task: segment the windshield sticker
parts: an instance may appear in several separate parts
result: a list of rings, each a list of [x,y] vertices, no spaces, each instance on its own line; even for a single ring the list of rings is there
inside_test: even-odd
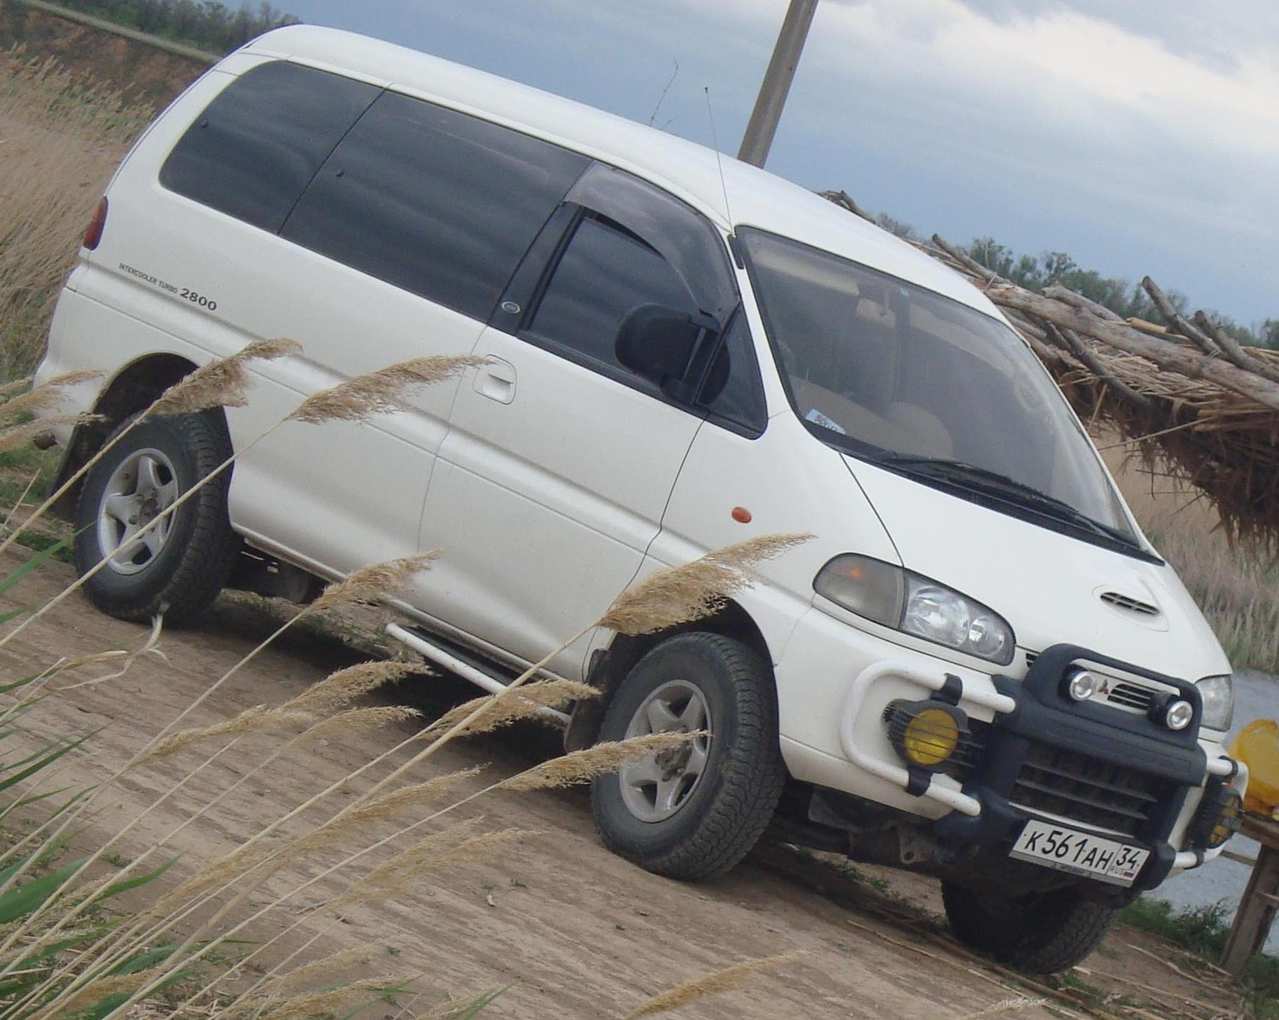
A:
[[[805,416],[805,420],[842,435],[847,435],[847,430],[815,408],[808,410]]]

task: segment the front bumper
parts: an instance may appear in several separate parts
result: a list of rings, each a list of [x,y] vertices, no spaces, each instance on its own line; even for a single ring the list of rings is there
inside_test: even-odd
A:
[[[1151,856],[1133,886],[1139,890],[1155,888],[1175,869],[1196,866],[1215,853],[1202,847],[1177,850],[1177,835],[1186,830],[1190,796],[1201,801],[1204,787],[1234,778],[1239,768],[1226,756],[1210,759],[1198,742],[1200,699],[1195,685],[1120,662],[1076,646],[1057,645],[1038,656],[1023,681],[995,675],[994,686],[1013,703],[1010,711],[1000,712],[985,731],[983,755],[963,784],[963,793],[979,803],[980,811],[944,816],[933,828],[945,845],[1012,845],[1028,817],[1042,817],[1150,849]],[[1177,733],[1146,716],[1121,712],[1100,704],[1072,702],[1064,693],[1062,680],[1070,666],[1079,659],[1119,669],[1177,689],[1195,708],[1195,722]]]
[[[1057,673],[1065,659],[1078,653],[1091,662],[1105,657],[1064,646],[1041,654],[1023,680],[1000,676],[959,665],[854,628],[815,610],[791,641],[777,669],[783,752],[793,778],[918,817],[920,824],[936,823],[938,837],[957,853],[984,848],[994,855],[1007,852],[1028,817],[1037,816],[1084,831],[1151,848],[1153,862],[1141,877],[1142,886],[1158,884],[1170,870],[1193,867],[1220,854],[1195,838],[1195,820],[1215,787],[1242,792],[1246,778],[1210,735],[1197,740],[1197,724],[1177,737],[1143,717],[1100,704],[1079,706],[1060,697]],[[1157,786],[1158,809],[1126,833],[1059,800],[1028,804],[1017,783],[1023,769],[1057,750],[1125,770],[1140,759],[1138,774]],[[984,740],[977,768],[963,775],[912,771],[891,746],[883,715],[893,701],[941,696],[953,697]],[[1115,667],[1185,691],[1194,705],[1200,703],[1191,686],[1116,662]]]

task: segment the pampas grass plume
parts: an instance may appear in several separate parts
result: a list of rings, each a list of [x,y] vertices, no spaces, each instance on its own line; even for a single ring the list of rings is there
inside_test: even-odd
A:
[[[453,998],[424,1014],[418,1013],[413,1020],[472,1020],[484,1009],[499,997],[505,989],[499,989],[462,999]]]
[[[321,714],[345,707],[355,700],[388,684],[397,683],[410,675],[431,673],[428,668],[414,663],[384,660],[359,663],[335,672],[285,703],[282,708]]]
[[[349,1007],[357,1000],[378,999],[392,993],[402,993],[406,990],[391,975],[354,980],[337,987],[302,994],[257,1014],[259,1020],[306,1020],[316,1017],[333,1015],[343,1007]]]
[[[385,726],[396,725],[418,719],[423,714],[418,710],[403,706],[373,706],[347,710],[320,721],[294,739],[302,744],[336,733],[346,735],[355,730],[376,729]]]
[[[754,566],[811,540],[810,534],[776,534],[762,536],[716,550],[685,565],[660,569],[617,597],[597,625],[630,636],[645,635],[702,619],[718,611],[729,597],[754,583]]]
[[[233,850],[210,862],[169,892],[162,895],[141,914],[145,917],[162,917],[179,907],[188,904],[207,892],[224,887],[252,871],[271,857],[272,851],[268,848],[243,844]],[[273,871],[283,866],[286,861],[282,858],[277,858]]]
[[[39,418],[11,427],[0,432],[0,451],[8,451],[27,444],[41,434],[55,427],[69,426],[73,428],[96,423],[102,420],[101,416],[89,414],[52,416]]]
[[[43,384],[0,404],[0,415],[9,420],[25,414],[37,414],[53,407],[61,400],[63,388],[77,385],[101,377],[102,373],[94,371],[76,371],[54,377]]]
[[[103,373],[97,370],[75,370],[52,377],[43,384],[41,388],[62,388],[75,386],[102,378]]]
[[[366,802],[359,803],[336,816],[319,828],[298,838],[291,846],[291,852],[308,852],[334,845],[353,831],[364,831],[370,826],[413,810],[438,798],[461,782],[476,775],[481,771],[481,767],[472,767],[439,776],[423,782],[398,788]]]
[[[705,735],[701,730],[687,733],[662,732],[645,735],[614,742],[605,742],[543,762],[498,784],[503,789],[520,792],[567,787],[591,781],[598,776],[615,771],[623,765],[640,758],[676,749],[697,737]]]
[[[253,341],[235,354],[204,364],[168,388],[150,408],[150,413],[159,416],[193,414],[216,407],[242,407],[247,405],[247,395],[251,380],[246,367],[249,362],[257,360],[274,360],[302,352],[302,346],[295,340],[279,339]]]
[[[578,681],[557,679],[530,683],[507,692],[475,698],[453,708],[440,717],[422,732],[422,738],[433,737],[441,731],[448,730],[480,710],[484,713],[475,717],[458,735],[477,735],[491,732],[522,720],[539,717],[541,708],[562,706],[568,702],[599,697],[600,691],[596,688]]]
[[[411,889],[422,875],[458,863],[473,863],[533,834],[527,830],[509,829],[470,835],[479,819],[471,819],[431,834],[378,867],[354,884],[334,905],[367,902],[394,896]]]
[[[260,705],[245,710],[231,719],[203,727],[179,731],[161,742],[147,754],[143,761],[152,761],[171,756],[198,742],[217,737],[238,737],[254,733],[286,729],[293,726],[309,724],[314,719],[310,713],[281,708],[270,708]]]
[[[625,1020],[634,1020],[672,1011],[714,994],[719,994],[736,989],[758,972],[785,964],[799,957],[802,953],[788,953],[780,955],[743,962],[683,983],[648,1000],[626,1016]]]
[[[83,986],[60,1006],[64,1015],[72,1015],[83,1011],[109,997],[130,994],[154,978],[162,968],[152,968],[146,970],[102,977],[94,980]]]
[[[23,392],[34,382],[34,376],[26,376],[1,385],[0,386],[0,400],[6,400],[15,394]]]
[[[430,564],[441,555],[437,549],[426,553],[376,564],[356,570],[343,580],[328,585],[317,599],[308,607],[313,611],[322,611],[353,603],[375,603],[399,593],[414,575],[428,569]]]
[[[272,981],[269,996],[276,997],[299,990],[318,978],[331,981],[332,975],[346,968],[372,962],[375,953],[367,946],[359,946],[341,950],[294,969]]]
[[[468,369],[486,363],[486,358],[470,355],[416,357],[360,376],[309,397],[285,419],[312,424],[334,421],[361,422],[376,414],[399,411],[409,390],[445,381]]]

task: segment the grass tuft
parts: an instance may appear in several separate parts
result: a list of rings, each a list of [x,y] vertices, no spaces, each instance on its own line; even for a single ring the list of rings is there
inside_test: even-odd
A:
[[[1256,542],[1238,538],[1232,541],[1206,500],[1184,482],[1164,475],[1158,465],[1147,467],[1135,458],[1112,458],[1109,464],[1124,495],[1145,532],[1162,556],[1172,565],[1209,622],[1235,669],[1252,669],[1279,674],[1279,561]]]
[[[1168,901],[1141,896],[1118,915],[1120,922],[1136,929],[1156,935],[1180,947],[1214,962],[1220,959],[1229,935],[1231,912],[1226,900],[1178,912]],[[1250,996],[1254,1013],[1261,1020],[1276,1020],[1279,1016],[1279,957],[1262,953],[1251,958],[1243,979]]]
[[[56,295],[78,252],[81,237],[111,175],[127,147],[151,118],[151,110],[130,106],[120,93],[84,82],[51,60],[32,60],[13,50],[0,53],[0,130],[6,167],[22,168],[0,178],[0,379],[9,380],[29,373],[41,358]]]

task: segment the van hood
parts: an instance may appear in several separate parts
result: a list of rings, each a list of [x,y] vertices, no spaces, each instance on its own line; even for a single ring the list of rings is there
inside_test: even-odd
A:
[[[845,462],[882,520],[905,568],[955,589],[998,612],[1012,626],[1018,647],[1035,653],[1057,643],[1072,643],[1129,663],[1188,680],[1230,672],[1229,664],[1207,622],[1171,567],[1147,562],[1010,516],[845,455]]]

